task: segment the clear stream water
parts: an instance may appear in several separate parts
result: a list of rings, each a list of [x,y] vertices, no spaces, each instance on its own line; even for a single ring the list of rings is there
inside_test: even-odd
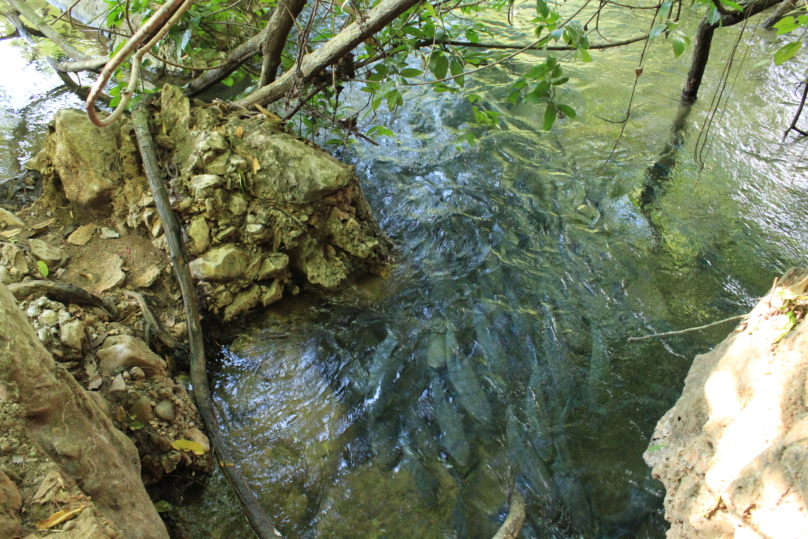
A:
[[[561,119],[551,132],[540,131],[543,106],[503,104],[511,81],[531,67],[531,57],[469,77],[468,84],[484,97],[482,106],[503,112],[501,129],[479,133],[480,144],[458,150],[454,141],[472,114],[461,97],[409,88],[404,108],[388,120],[399,138],[339,152],[341,158],[353,164],[381,225],[398,246],[389,277],[364,277],[332,295],[304,291],[252,319],[235,342],[222,350],[222,360],[213,376],[215,400],[235,461],[286,536],[310,538],[491,538],[507,515],[507,494],[515,489],[526,498],[528,517],[521,538],[664,538],[663,491],[641,459],[656,422],[677,399],[694,355],[711,349],[733,326],[655,340],[628,342],[630,336],[695,326],[747,311],[787,267],[805,264],[808,200],[802,143],[780,141],[795,106],[799,66],[749,68],[781,46],[765,31],[748,36],[749,49],[702,171],[693,160],[694,143],[717,85],[717,75],[738,29],[718,31],[701,98],[687,119],[682,147],[661,161],[667,175],[643,210],[634,201],[668,144],[690,53],[674,60],[668,46],[654,45],[648,53],[626,134],[610,162],[604,166],[620,128],[597,117],[617,119],[624,115],[641,47],[596,53],[594,63],[571,66],[572,87],[563,94],[578,110],[577,120]],[[213,477],[210,488],[169,515],[184,537],[249,537],[250,532],[220,477]],[[604,20],[612,35],[634,36],[633,24]],[[518,37],[518,31],[492,20],[491,28]],[[21,106],[4,94],[4,108],[19,111]]]

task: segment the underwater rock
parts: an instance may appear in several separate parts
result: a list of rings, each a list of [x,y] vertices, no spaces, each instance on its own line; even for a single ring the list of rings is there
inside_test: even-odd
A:
[[[434,378],[430,386],[430,392],[436,418],[441,430],[441,440],[445,448],[457,462],[460,466],[464,467],[468,465],[470,460],[470,446],[465,434],[461,418],[458,412],[447,399],[440,379]]]

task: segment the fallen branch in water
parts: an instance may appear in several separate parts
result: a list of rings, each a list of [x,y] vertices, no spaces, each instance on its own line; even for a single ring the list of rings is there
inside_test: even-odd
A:
[[[731,321],[748,318],[749,314],[740,315],[717,321],[706,325],[675,331],[661,333],[657,333],[639,337],[629,337],[627,341],[636,341],[665,336],[677,335],[709,328]]]
[[[243,476],[233,464],[228,451],[219,432],[218,424],[213,409],[206,371],[206,364],[200,314],[195,287],[193,283],[183,242],[180,226],[170,204],[161,173],[154,144],[149,127],[149,115],[142,104],[132,113],[132,120],[144,167],[158,213],[163,224],[171,260],[181,291],[185,309],[190,351],[190,371],[193,391],[200,414],[210,436],[220,467],[242,504],[253,530],[260,539],[274,539],[281,536],[264,509],[258,502]]]
[[[510,508],[507,518],[493,538],[494,539],[516,539],[519,535],[526,519],[526,513],[524,500],[520,494],[514,490],[510,498]]]

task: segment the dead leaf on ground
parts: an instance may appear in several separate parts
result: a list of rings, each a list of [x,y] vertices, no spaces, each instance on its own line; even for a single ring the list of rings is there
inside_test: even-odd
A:
[[[260,164],[256,157],[253,157],[253,173],[257,173],[261,168]]]
[[[33,503],[46,504],[55,496],[59,489],[64,487],[64,485],[60,472],[56,471],[52,471],[45,476],[33,499]]]
[[[270,113],[271,114],[267,109],[260,105],[256,103],[255,106],[256,110],[257,109],[267,117],[270,117]]]
[[[55,218],[51,218],[49,219],[33,225],[31,227],[35,234],[39,234],[44,232],[55,222]]]
[[[87,504],[83,504],[78,507],[73,509],[67,509],[56,512],[46,519],[37,523],[36,525],[38,529],[43,530],[49,529],[75,517],[79,515],[83,510],[87,508]]]
[[[242,138],[243,136],[243,126],[238,126],[236,130],[235,135],[238,138]]]
[[[6,238],[12,238],[18,235],[24,229],[16,229],[12,230],[9,230],[1,232],[0,231],[0,236],[2,236]]]

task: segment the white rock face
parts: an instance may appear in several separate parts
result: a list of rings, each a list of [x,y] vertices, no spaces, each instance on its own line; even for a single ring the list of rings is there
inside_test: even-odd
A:
[[[666,519],[672,523],[667,539],[794,538],[808,537],[808,377],[808,324],[804,321],[784,335],[789,319],[785,314],[794,304],[784,304],[781,295],[774,293],[770,305],[768,293],[742,324],[712,352],[696,357],[688,375],[682,397],[659,422],[645,457],[653,472],[666,486]],[[789,272],[782,278],[781,285],[787,298],[805,294],[808,272]]]

